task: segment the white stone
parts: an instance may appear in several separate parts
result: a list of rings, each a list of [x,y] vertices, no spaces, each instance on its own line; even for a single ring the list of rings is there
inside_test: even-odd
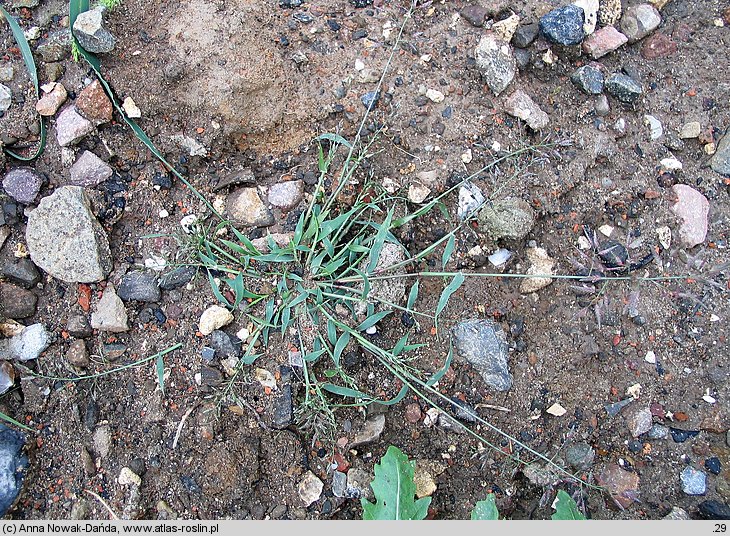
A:
[[[265,369],[261,368],[256,368],[254,372],[254,378],[260,383],[262,387],[267,388],[267,387],[272,390],[276,390],[277,386],[275,377],[271,372]]]
[[[512,252],[504,248],[500,248],[490,255],[488,257],[489,262],[496,267],[500,267],[507,263],[512,256],[514,256]]]
[[[660,121],[655,117],[651,115],[644,115],[644,124],[649,128],[649,132],[650,140],[656,140],[663,135],[663,127]]]
[[[535,292],[551,284],[554,280],[549,276],[553,274],[553,269],[555,262],[548,254],[545,249],[538,247],[526,249],[526,254],[530,265],[527,271],[527,275],[538,276],[540,277],[530,277],[522,280],[520,288],[521,293],[526,294]]]
[[[129,486],[138,487],[142,484],[142,479],[128,467],[123,467],[120,472],[117,482],[123,486]]]
[[[5,84],[0,84],[0,112],[4,112],[9,109],[12,103],[12,94],[11,89],[4,85]]]
[[[141,111],[134,101],[131,97],[126,97],[122,103],[122,107],[124,111],[129,118],[139,118],[142,116]]]
[[[473,157],[472,151],[469,147],[464,153],[462,153],[460,157],[462,162],[465,164],[469,164],[472,161]]]
[[[672,234],[671,229],[667,226],[663,226],[655,229],[660,244],[664,250],[668,250],[670,248],[672,241]]]
[[[598,0],[576,0],[573,4],[584,9],[584,31],[586,35],[590,35],[595,31],[598,19],[598,12],[600,5]]]
[[[656,356],[654,352],[650,350],[646,353],[644,360],[648,363],[653,364],[657,363],[656,362]]]
[[[683,167],[682,163],[674,157],[669,157],[661,160],[660,164],[664,170],[669,171],[674,171],[681,170]]]
[[[315,475],[311,471],[307,471],[301,481],[297,485],[297,491],[300,498],[306,507],[309,506],[320,498],[324,485],[322,481]]]
[[[519,25],[520,18],[516,13],[507,18],[494,23],[492,29],[503,41],[510,42]]]
[[[199,331],[204,335],[210,335],[215,330],[230,324],[234,318],[232,313],[225,308],[217,305],[211,306],[202,313],[199,323]]]
[[[428,89],[425,94],[427,98],[431,100],[432,102],[439,103],[443,102],[445,98],[445,95],[441,92],[437,90],[433,89]]]
[[[584,250],[588,250],[592,248],[592,246],[590,242],[585,236],[581,235],[582,236],[579,236],[577,240],[579,249]]]
[[[614,228],[611,225],[605,224],[598,228],[598,231],[602,234],[607,237],[610,237],[613,232]]]
[[[692,121],[683,125],[679,133],[679,137],[682,139],[691,139],[699,137],[701,130],[701,126],[700,122],[696,121]]]
[[[420,204],[424,202],[432,192],[429,188],[418,182],[414,182],[409,185],[408,192],[408,200],[412,203],[416,204]]]
[[[555,403],[549,407],[546,411],[547,413],[557,417],[561,417],[567,413],[567,411],[563,406],[558,403]]]

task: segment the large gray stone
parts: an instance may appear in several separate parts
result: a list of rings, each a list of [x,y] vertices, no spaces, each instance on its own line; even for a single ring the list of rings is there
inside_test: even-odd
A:
[[[723,175],[730,176],[730,129],[718,143],[716,151],[710,162],[712,169],[716,172]]]
[[[480,230],[493,240],[505,239],[522,240],[532,229],[535,222],[535,213],[528,203],[520,199],[505,199],[484,206],[478,215]]]
[[[499,325],[489,319],[472,319],[458,323],[453,329],[454,344],[459,354],[469,362],[482,376],[486,384],[498,391],[508,391],[512,385],[512,377],[509,371],[507,358],[508,354],[508,347],[505,333]]]
[[[649,4],[640,4],[628,7],[623,16],[620,23],[621,32],[627,37],[629,43],[633,43],[646,37],[660,25],[661,21],[661,16],[655,7]]]
[[[89,151],[84,151],[75,163],[71,167],[69,171],[70,179],[69,184],[78,186],[93,187],[107,180],[112,176],[113,172],[112,168],[95,154]]]
[[[476,48],[475,53],[476,64],[480,71],[484,81],[493,92],[497,96],[507,88],[516,75],[517,69],[517,64],[509,44],[499,39],[493,35],[487,35],[482,37]]]
[[[23,434],[0,424],[0,516],[4,516],[16,500],[21,490],[26,470],[29,464],[28,458],[23,452],[26,439]]]
[[[53,277],[69,283],[81,282],[88,283],[103,280],[112,270],[112,258],[106,233],[92,213],[90,202],[83,189],[77,186],[65,186],[59,188],[51,195],[42,199],[37,208],[29,214],[26,232],[26,241],[31,258],[35,264]]]
[[[121,332],[125,332],[129,330],[127,313],[123,302],[117,295],[113,286],[110,283],[105,289],[101,298],[97,305],[96,310],[92,313],[91,320],[91,326],[95,329],[102,331],[117,333]]]
[[[273,215],[269,208],[264,204],[256,188],[241,188],[230,194],[227,201],[226,209],[228,214],[234,223],[246,226],[258,227],[271,225],[275,222]]]
[[[93,53],[107,53],[113,51],[115,44],[115,39],[111,33],[103,27],[103,11],[98,8],[79,14],[73,26],[73,34],[84,49]]]
[[[50,345],[50,336],[42,324],[33,324],[26,327],[18,334],[9,339],[0,340],[0,359],[26,361],[36,359]]]

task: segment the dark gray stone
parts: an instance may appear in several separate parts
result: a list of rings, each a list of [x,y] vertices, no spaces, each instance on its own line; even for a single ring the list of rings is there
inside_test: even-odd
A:
[[[239,357],[241,348],[240,341],[238,345],[236,345],[230,336],[222,330],[216,330],[211,333],[210,344],[219,360],[224,360],[229,357]]]
[[[726,520],[730,519],[730,506],[727,505],[715,500],[702,501],[699,505],[698,511],[701,518],[712,520]]]
[[[658,424],[654,424],[651,428],[647,433],[648,438],[653,440],[666,439],[669,434],[669,428],[665,426]]]
[[[30,204],[34,202],[38,194],[43,183],[43,178],[32,169],[27,167],[20,167],[12,170],[6,174],[2,182],[4,190],[17,202],[23,204]]]
[[[477,5],[467,5],[460,11],[460,15],[471,24],[476,27],[482,27],[488,14],[488,11],[485,7]]]
[[[540,29],[547,39],[554,43],[567,46],[580,44],[585,37],[584,28],[585,14],[582,8],[572,4],[555,9],[548,13],[541,18],[539,25]]]
[[[512,45],[518,48],[527,48],[536,38],[539,33],[539,24],[536,22],[532,22],[526,24],[520,25],[515,32],[511,41]]]
[[[103,27],[103,13],[101,9],[97,8],[79,14],[73,26],[73,34],[83,48],[89,52],[96,53],[107,53],[113,51],[115,44],[115,39],[111,33]]]
[[[626,75],[619,73],[613,73],[605,82],[605,88],[607,92],[623,103],[631,104],[637,101],[643,92],[642,86],[633,79]]]
[[[30,317],[34,315],[36,311],[37,297],[30,291],[18,286],[8,283],[0,283],[0,316],[12,319],[21,319]]]
[[[364,107],[368,110],[372,110],[377,104],[380,98],[380,91],[371,91],[362,95],[360,99]]]
[[[571,80],[580,90],[589,95],[598,95],[602,93],[604,88],[605,78],[601,70],[595,66],[590,64],[587,64],[577,69],[571,76]]]
[[[518,48],[514,50],[514,55],[518,69],[522,70],[526,69],[532,59],[532,52],[528,49],[522,49]]]
[[[83,314],[73,314],[68,317],[66,329],[72,337],[85,338],[89,337],[93,334],[93,330],[89,322],[87,315]]]
[[[716,151],[710,161],[711,168],[716,172],[722,175],[730,176],[730,130],[721,139],[717,145]]]
[[[0,424],[0,516],[4,516],[16,500],[21,490],[26,470],[29,464],[28,459],[23,452],[26,439],[25,435]]]
[[[586,471],[592,467],[595,457],[595,451],[591,446],[584,442],[572,444],[566,449],[565,458],[567,464],[579,471]]]
[[[12,282],[20,285],[26,288],[31,288],[37,285],[41,280],[41,274],[31,260],[27,258],[23,258],[14,263],[10,262],[2,268],[2,275]]]
[[[197,272],[198,268],[194,266],[187,265],[176,268],[161,278],[159,284],[160,289],[167,291],[185,286],[189,282],[190,282]]]
[[[68,29],[60,29],[49,34],[48,38],[41,44],[36,49],[41,56],[44,62],[59,62],[65,59],[68,55],[71,49],[71,41]]]
[[[127,273],[122,279],[117,290],[117,295],[124,301],[157,302],[161,299],[161,294],[156,275],[149,272],[136,271],[136,272]]]
[[[490,320],[472,319],[460,323],[453,328],[454,344],[459,354],[469,362],[482,376],[486,384],[499,391],[508,391],[512,385],[512,377],[509,371],[507,358],[508,354],[508,346],[505,333],[499,325]]]

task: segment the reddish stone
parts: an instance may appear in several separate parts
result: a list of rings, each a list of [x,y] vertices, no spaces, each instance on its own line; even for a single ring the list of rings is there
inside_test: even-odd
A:
[[[650,406],[650,411],[653,417],[655,417],[663,420],[665,417],[665,413],[664,409],[662,405],[658,403],[651,403]]]
[[[76,100],[75,105],[78,112],[88,120],[97,125],[111,121],[113,110],[112,104],[98,80],[96,80],[89,85],[80,92]]]
[[[655,33],[644,41],[641,51],[641,56],[648,60],[659,58],[667,57],[677,52],[677,44],[669,37],[661,33]]]
[[[730,25],[730,7],[729,7],[724,10],[722,14],[722,18],[725,24],[726,25]]]
[[[658,192],[654,190],[646,190],[644,194],[645,199],[650,200],[659,198],[660,196],[659,192]]]
[[[412,423],[410,424],[415,424],[421,421],[422,417],[420,406],[416,403],[413,403],[406,406],[405,418],[407,422]]]
[[[595,60],[617,49],[623,45],[628,41],[627,37],[612,26],[607,26],[598,30],[586,38],[583,42],[583,51]]]
[[[623,508],[627,508],[634,502],[638,500],[639,475],[634,472],[629,473],[617,465],[611,464],[604,469],[597,478],[598,484],[606,489],[614,500]]]
[[[727,432],[730,426],[730,424],[727,413],[719,408],[714,411],[703,419],[700,425],[700,429],[706,431],[719,434]]]
[[[337,470],[341,472],[346,472],[349,470],[350,466],[349,462],[339,453],[335,453],[333,457],[333,461],[337,464]]]
[[[679,422],[683,422],[687,421],[689,417],[686,413],[682,412],[675,412],[674,414],[674,418]]]

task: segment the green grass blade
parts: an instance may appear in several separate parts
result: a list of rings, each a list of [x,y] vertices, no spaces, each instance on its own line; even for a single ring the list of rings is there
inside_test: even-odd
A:
[[[158,354],[156,361],[156,366],[155,364],[156,369],[157,377],[161,392],[164,398],[165,392],[164,369],[164,361],[163,354]]]
[[[322,389],[334,394],[345,397],[359,399],[372,400],[372,397],[360,391],[354,389],[333,384],[329,383],[324,383],[320,385]]]
[[[444,289],[441,295],[437,305],[435,317],[438,318],[439,314],[441,313],[448,303],[449,298],[454,294],[463,283],[465,279],[464,275],[461,273],[457,273],[449,284]]]
[[[30,432],[36,432],[32,428],[28,426],[23,424],[9,416],[1,412],[0,413],[0,419],[20,428]]]
[[[40,99],[40,91],[36,65],[28,42],[22,29],[15,18],[10,15],[1,5],[0,12],[7,21],[21,54],[35,90],[36,98]],[[25,161],[31,161],[39,157],[43,152],[45,147],[47,134],[43,117],[39,115],[40,129],[39,145],[34,155],[30,157],[25,157],[16,153],[10,149],[4,148],[5,153],[18,160]]]
[[[333,133],[326,133],[317,137],[316,140],[327,140],[344,146],[349,149],[352,148],[352,144],[343,137],[337,134]]]
[[[343,332],[338,339],[334,349],[333,356],[333,361],[338,368],[340,365],[340,358],[343,352],[350,340],[350,332]]]
[[[447,372],[451,364],[453,356],[453,347],[450,342],[449,347],[449,351],[445,362],[443,367],[436,372],[426,383],[427,386],[432,386],[438,382]]]
[[[378,229],[373,242],[370,255],[370,259],[366,271],[368,274],[372,274],[376,267],[379,259],[381,250],[389,233],[390,227],[394,212],[394,207],[391,208],[382,224],[374,224],[372,225]]]
[[[412,310],[418,295],[419,289],[419,282],[417,279],[411,288],[406,305],[406,309]]]
[[[382,311],[368,316],[357,328],[358,331],[364,331],[378,323],[382,319],[386,316],[392,313],[392,311]]]
[[[450,259],[455,247],[455,238],[454,234],[451,234],[448,241],[443,253],[442,258],[442,269],[446,269],[445,268],[447,264]]]

